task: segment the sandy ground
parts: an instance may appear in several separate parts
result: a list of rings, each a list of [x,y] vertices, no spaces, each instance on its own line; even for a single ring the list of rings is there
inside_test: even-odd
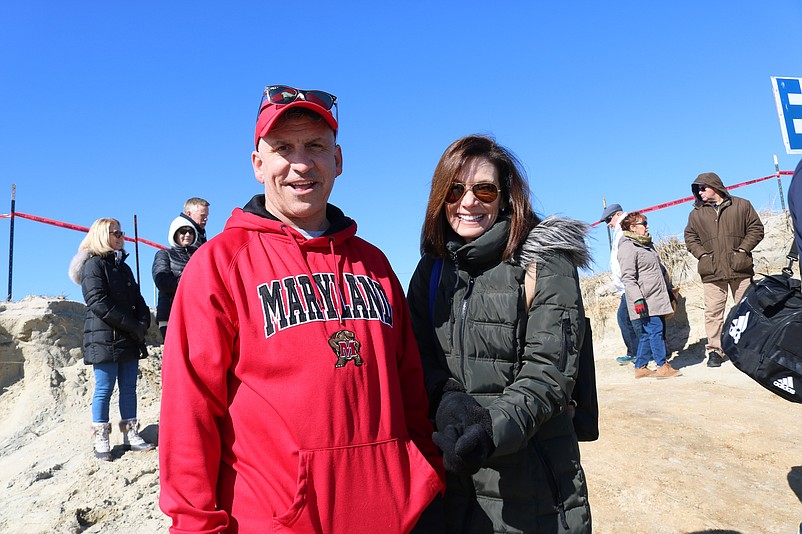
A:
[[[702,345],[673,357],[672,365],[682,370],[683,376],[670,379],[633,379],[633,365],[620,366],[608,355],[597,361],[598,394],[601,407],[600,440],[581,444],[582,460],[588,478],[594,527],[596,533],[689,533],[693,532],[794,533],[802,519],[802,406],[785,401],[758,385],[727,362],[720,368],[707,368],[702,359]]]
[[[585,279],[586,305],[593,324],[599,400],[601,408],[600,440],[580,445],[589,485],[595,533],[794,533],[802,519],[802,406],[785,401],[757,385],[727,362],[719,369],[708,369],[703,361],[704,347],[700,285],[679,274],[680,306],[668,326],[673,365],[682,370],[683,376],[667,380],[633,379],[633,366],[619,366],[614,359],[625,351],[613,317],[617,300],[603,281]],[[93,459],[89,429],[92,374],[80,359],[84,304],[52,298],[30,297],[18,302],[0,304],[0,533],[86,533],[147,534],[166,531],[170,523],[158,508],[158,452],[123,452],[120,432],[112,431],[115,461],[101,464]],[[161,397],[159,335],[154,329],[149,336],[151,357],[142,363],[139,387],[139,412],[145,439],[158,441],[158,404]],[[785,248],[767,236],[764,248],[781,252]]]

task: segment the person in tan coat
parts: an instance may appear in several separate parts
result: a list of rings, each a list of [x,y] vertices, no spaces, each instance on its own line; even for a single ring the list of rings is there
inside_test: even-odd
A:
[[[625,290],[628,311],[634,328],[641,333],[635,363],[635,378],[653,377],[660,378],[670,378],[682,374],[666,361],[667,353],[663,334],[665,326],[663,317],[673,312],[670,294],[671,286],[648,231],[648,221],[641,212],[636,211],[628,214],[620,221],[623,234],[618,249],[618,257],[621,269],[621,277]],[[657,371],[647,368],[650,358],[654,359],[657,365]]]
[[[735,303],[739,302],[754,275],[751,251],[763,240],[764,229],[757,212],[748,200],[730,195],[717,174],[709,172],[700,174],[692,184],[691,189],[696,199],[684,233],[686,249],[698,260],[698,272],[703,283],[705,328],[707,337],[708,367],[718,367],[723,363],[724,356],[720,341],[728,292],[732,294]]]

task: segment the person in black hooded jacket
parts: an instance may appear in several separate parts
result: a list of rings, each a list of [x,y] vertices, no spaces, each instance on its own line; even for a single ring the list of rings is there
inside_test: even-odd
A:
[[[153,445],[145,442],[138,432],[136,388],[139,359],[147,356],[145,337],[150,324],[150,312],[142,296],[131,269],[125,264],[124,235],[117,220],[104,217],[93,222],[70,265],[69,273],[72,280],[81,286],[87,309],[84,327],[84,364],[93,365],[95,386],[92,402],[92,425],[95,456],[104,461],[111,461],[109,410],[115,383],[119,384],[119,407],[121,419],[119,426],[125,446],[138,451],[152,449]]]
[[[155,256],[152,268],[152,274],[154,282],[159,292],[158,297],[156,317],[161,335],[165,339],[170,312],[181,275],[191,256],[200,244],[195,228],[189,224],[184,217],[178,216],[171,222],[167,238],[172,248],[158,251]]]

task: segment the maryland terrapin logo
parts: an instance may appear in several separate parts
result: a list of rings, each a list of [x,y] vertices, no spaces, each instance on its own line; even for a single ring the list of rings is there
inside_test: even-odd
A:
[[[359,353],[360,351],[361,343],[355,339],[355,335],[352,331],[346,330],[339,330],[329,338],[328,342],[337,359],[335,368],[344,367],[349,360],[353,360],[355,366],[360,366],[364,363]]]

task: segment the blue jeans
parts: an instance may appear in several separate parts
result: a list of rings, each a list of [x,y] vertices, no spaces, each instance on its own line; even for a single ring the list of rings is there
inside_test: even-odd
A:
[[[638,319],[632,321],[634,327],[640,331],[640,338],[635,363],[636,368],[645,367],[649,362],[650,358],[653,358],[658,367],[666,363],[666,350],[665,341],[663,337],[664,326],[663,319],[658,316],[651,316],[646,318]]]
[[[110,402],[115,383],[119,384],[119,408],[121,420],[136,418],[137,412],[136,386],[138,374],[138,360],[134,359],[116,363],[106,363],[94,364],[95,388],[92,401],[92,420],[96,423],[109,423]]]
[[[636,357],[640,338],[640,331],[635,329],[629,317],[626,301],[626,295],[622,293],[620,304],[617,313],[617,320],[627,351],[627,356]]]

